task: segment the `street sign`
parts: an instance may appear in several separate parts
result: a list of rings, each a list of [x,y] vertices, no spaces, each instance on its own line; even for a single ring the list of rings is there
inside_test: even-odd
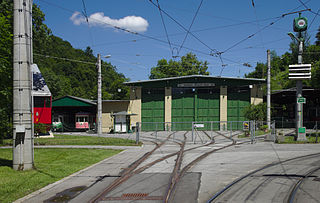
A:
[[[204,124],[201,124],[197,123],[199,124],[194,124],[194,127],[197,128],[204,128]]]
[[[306,103],[306,98],[302,97],[298,97],[297,99],[297,103],[304,103],[302,104]]]
[[[302,134],[306,133],[306,128],[305,127],[301,127],[298,129],[298,133],[304,133]]]
[[[295,18],[293,22],[293,28],[295,32],[301,32],[307,30],[307,24],[308,26],[307,19],[306,17],[297,17],[299,18]]]
[[[300,80],[307,79],[311,79],[311,64],[299,64],[295,65],[289,65],[289,79],[294,80]]]
[[[243,124],[243,129],[244,131],[248,131],[249,129],[249,121],[244,121]]]

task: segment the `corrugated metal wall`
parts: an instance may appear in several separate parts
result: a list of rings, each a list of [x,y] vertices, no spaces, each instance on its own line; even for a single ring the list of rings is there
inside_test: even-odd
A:
[[[141,118],[142,124],[141,128],[144,131],[163,130],[164,126],[163,124],[159,125],[160,124],[149,124],[145,122],[164,122],[164,88],[143,88],[142,91]]]
[[[250,105],[250,89],[247,87],[242,88],[240,87],[228,87],[228,99],[227,104],[228,108],[227,115],[228,121],[245,121],[246,119],[244,116],[244,112],[243,112],[246,107]],[[243,122],[236,122],[232,124],[232,129],[236,130],[237,129],[239,130],[243,128],[242,123]]]
[[[219,103],[219,96],[220,94],[218,89],[214,88],[173,88],[172,95],[172,122],[177,122],[174,125],[176,130],[191,130],[192,127],[191,124],[192,121],[219,121],[219,112],[220,108]],[[209,125],[205,125],[205,129],[209,129],[212,127]],[[215,123],[214,127],[216,128],[219,126]],[[180,122],[188,122],[186,123],[179,123]]]

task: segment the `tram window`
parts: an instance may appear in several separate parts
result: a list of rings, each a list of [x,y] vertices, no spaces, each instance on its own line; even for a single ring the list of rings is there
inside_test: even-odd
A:
[[[50,97],[46,97],[44,98],[45,102],[45,107],[49,108],[50,106],[51,108],[51,101]]]
[[[77,122],[88,122],[88,117],[79,116],[78,118],[77,116]]]
[[[34,107],[44,107],[44,97],[34,97]]]

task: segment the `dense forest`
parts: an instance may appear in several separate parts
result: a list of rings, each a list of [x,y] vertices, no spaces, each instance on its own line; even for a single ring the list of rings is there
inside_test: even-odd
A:
[[[45,15],[35,3],[33,6],[33,48],[34,58],[33,62],[38,65],[54,98],[58,98],[67,95],[71,95],[91,99],[97,99],[97,71],[96,66],[97,58],[93,55],[93,51],[89,46],[84,50],[73,48],[70,43],[52,34],[51,30],[44,24]],[[0,92],[0,139],[12,135],[12,101],[13,53],[13,0],[0,0]],[[116,67],[108,63],[102,62],[102,91],[103,99],[128,99],[128,88],[122,83],[129,80],[122,74],[117,72]],[[120,93],[117,89],[121,89]]]

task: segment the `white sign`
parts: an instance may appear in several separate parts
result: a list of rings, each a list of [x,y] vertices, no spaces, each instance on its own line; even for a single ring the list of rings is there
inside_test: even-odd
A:
[[[197,128],[203,128],[204,126],[204,124],[194,124],[194,127]]]

